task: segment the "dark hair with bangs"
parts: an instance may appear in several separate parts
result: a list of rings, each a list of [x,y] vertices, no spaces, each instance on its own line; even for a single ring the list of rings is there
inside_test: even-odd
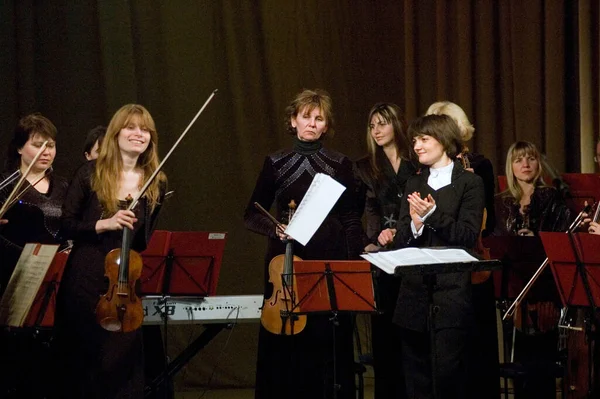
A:
[[[47,118],[40,113],[32,113],[20,119],[15,128],[13,137],[8,147],[6,166],[7,170],[17,169],[20,165],[21,156],[18,151],[22,148],[33,135],[38,134],[44,139],[51,139],[56,141],[57,129],[55,125]]]
[[[322,134],[321,139],[327,137],[333,137],[334,133],[334,120],[332,108],[332,101],[330,96],[325,90],[319,89],[315,89],[313,90],[305,90],[298,94],[290,104],[285,108],[285,123],[288,133],[293,136],[297,136],[297,131],[291,124],[292,117],[296,117],[299,113],[305,109],[310,112],[315,108],[319,108],[326,123],[326,131]]]
[[[410,125],[408,129],[408,136],[411,141],[416,137],[426,135],[435,138],[442,146],[448,157],[454,160],[461,150],[462,146],[461,132],[456,122],[449,115],[427,115],[415,119]]]

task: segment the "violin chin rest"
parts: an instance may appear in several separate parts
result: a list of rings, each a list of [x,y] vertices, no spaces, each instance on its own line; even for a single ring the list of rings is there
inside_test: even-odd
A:
[[[114,332],[121,331],[122,329],[122,322],[117,319],[109,317],[102,319],[99,324],[101,325],[101,327],[108,331]]]

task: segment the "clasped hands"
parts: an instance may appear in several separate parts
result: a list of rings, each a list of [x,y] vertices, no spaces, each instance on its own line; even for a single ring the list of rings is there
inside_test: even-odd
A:
[[[409,213],[417,231],[423,226],[422,218],[428,214],[434,207],[436,203],[433,197],[429,194],[423,199],[419,192],[413,192],[407,196],[407,200],[409,203]],[[396,233],[396,229],[386,229],[382,231],[378,237],[379,244],[383,246],[393,242]]]

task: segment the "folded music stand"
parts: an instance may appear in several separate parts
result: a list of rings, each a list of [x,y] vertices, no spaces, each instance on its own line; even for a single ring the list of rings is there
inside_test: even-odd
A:
[[[337,384],[336,367],[336,328],[339,324],[337,318],[339,312],[366,313],[373,313],[377,311],[376,305],[373,273],[370,263],[365,261],[315,260],[294,261],[294,273],[296,285],[296,301],[292,301],[291,314],[331,314],[333,341],[332,347],[333,359],[333,397],[336,399],[341,386]],[[282,280],[285,288],[286,282],[286,276],[282,274]],[[284,292],[291,292],[288,287]]]
[[[588,372],[588,381],[578,381],[587,384],[588,397],[594,397],[593,393],[597,388],[594,383],[594,363],[593,354],[595,342],[595,335],[600,329],[600,321],[598,317],[598,304],[600,304],[600,254],[597,249],[600,242],[600,237],[586,233],[573,233],[573,234],[541,232],[540,235],[546,249],[552,272],[563,304],[566,308],[573,307],[586,309],[590,319],[585,325],[585,333],[589,338],[587,366]],[[592,333],[592,325],[596,330]],[[560,324],[565,324],[562,319]],[[565,311],[563,317],[567,317]]]
[[[434,398],[439,398],[439,394],[437,386],[437,377],[436,373],[437,367],[437,350],[436,348],[434,314],[435,314],[434,295],[438,274],[455,273],[467,273],[499,270],[502,266],[501,261],[492,259],[494,260],[482,260],[463,262],[428,264],[403,265],[395,267],[394,272],[395,276],[421,275],[426,288],[428,305],[427,324],[429,333],[432,391]],[[468,251],[474,258],[481,259],[475,254]]]
[[[141,254],[144,262],[141,280],[141,291],[143,295],[180,296],[196,296],[201,297],[215,295],[225,246],[227,233],[221,232],[179,232],[155,231],[146,250]]]

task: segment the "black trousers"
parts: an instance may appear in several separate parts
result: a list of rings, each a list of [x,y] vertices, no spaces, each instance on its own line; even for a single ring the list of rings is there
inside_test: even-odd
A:
[[[436,349],[435,353],[436,367],[432,371],[431,362],[432,357],[429,332],[419,332],[401,328],[402,344],[402,362],[407,394],[409,399],[425,399],[434,398],[432,376],[435,371],[437,394],[437,399],[459,399],[467,398],[469,394],[468,365],[468,356],[467,345],[469,333],[467,329],[451,328],[435,330],[435,341]]]

